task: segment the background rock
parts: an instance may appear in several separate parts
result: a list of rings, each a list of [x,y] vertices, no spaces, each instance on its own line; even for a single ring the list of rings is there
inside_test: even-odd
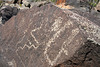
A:
[[[95,9],[100,11],[100,1],[95,8]]]
[[[0,13],[2,18],[2,23],[5,24],[5,22],[9,20],[12,16],[17,15],[18,11],[19,11],[17,7],[5,6],[4,6],[0,9]]]

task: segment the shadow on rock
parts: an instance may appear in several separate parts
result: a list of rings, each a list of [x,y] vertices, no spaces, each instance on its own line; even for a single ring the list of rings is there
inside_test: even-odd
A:
[[[69,59],[71,60],[68,60],[54,67],[100,67],[100,45],[96,44],[92,41],[89,40],[86,42],[85,43],[79,50],[78,49],[72,58]]]

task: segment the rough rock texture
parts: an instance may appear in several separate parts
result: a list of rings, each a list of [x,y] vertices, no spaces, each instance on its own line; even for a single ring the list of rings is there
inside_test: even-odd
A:
[[[84,43],[84,44],[81,48],[77,50],[73,57],[72,57],[68,60],[54,67],[100,67],[100,46],[99,45],[94,43],[93,41],[89,40],[88,41]]]
[[[95,9],[100,11],[100,2],[99,2],[96,7],[97,8]]]
[[[91,21],[100,26],[100,18],[95,15],[92,14],[87,12],[83,12],[77,9],[69,9],[72,11],[75,13],[76,13],[82,16],[83,17],[84,17]],[[98,13],[97,13],[98,15],[100,14]]]
[[[71,58],[75,55],[77,55],[76,51],[77,52],[78,51],[82,52],[82,50],[84,51],[84,50],[88,52],[88,50],[83,48],[82,47],[86,46],[87,44],[86,42],[91,43],[89,46],[90,46],[93,44],[91,42],[88,42],[88,40],[92,41],[95,43],[94,45],[98,45],[100,47],[100,26],[95,23],[94,23],[86,18],[83,17],[78,14],[72,12],[68,10],[66,10],[59,8],[54,5],[50,4],[44,4],[46,5],[39,6],[35,6],[31,9],[27,10],[22,10],[17,14],[18,15],[13,17],[4,24],[6,25],[1,26],[0,29],[0,55],[1,55],[0,59],[2,59],[8,66],[13,67],[50,67],[55,66],[68,60],[70,60],[70,58],[74,63],[74,59],[71,59]],[[94,58],[96,60],[100,54],[100,53],[97,52],[99,55]],[[96,62],[97,66],[99,67],[100,65],[97,64],[100,62]],[[77,61],[78,65],[82,61],[79,61],[79,63]],[[96,21],[95,18],[94,20]],[[80,50],[81,48],[83,49]],[[61,67],[63,67],[62,65]],[[90,52],[90,49],[89,50]]]
[[[81,0],[66,0],[66,3],[71,5],[78,6]]]
[[[2,16],[2,20],[1,20],[4,25],[5,23],[5,22],[9,20],[12,16],[17,15],[18,11],[19,11],[17,7],[5,6],[3,6],[0,10],[0,19]]]

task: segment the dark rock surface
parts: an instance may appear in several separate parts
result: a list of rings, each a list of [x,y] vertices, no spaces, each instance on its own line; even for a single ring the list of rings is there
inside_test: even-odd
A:
[[[84,44],[81,48],[77,50],[73,57],[72,57],[68,60],[64,62],[63,63],[56,66],[54,67],[99,67],[100,65],[100,45],[96,44],[89,40],[88,41],[84,43]]]
[[[18,11],[19,11],[17,7],[5,6],[3,6],[0,10],[0,17],[2,17],[2,23],[5,24],[5,22],[9,20],[12,16],[17,15]]]
[[[68,60],[72,60],[70,61],[74,62],[74,59],[72,59],[70,59],[74,56],[78,57],[76,58],[81,58],[76,55],[79,55],[75,52],[79,51],[80,52],[84,51],[83,52],[87,51],[85,54],[92,49],[90,49],[88,50],[83,48],[88,45],[88,43],[91,43],[89,46],[93,47],[91,42],[89,42],[87,41],[89,40],[93,41],[96,44],[93,44],[93,45],[97,45],[98,43],[98,50],[95,51],[97,51],[99,50],[100,44],[100,26],[90,20],[87,19],[89,18],[85,18],[78,14],[70,11],[68,10],[64,10],[55,6],[55,5],[50,4],[46,4],[39,7],[40,6],[35,6],[31,9],[27,10],[22,10],[17,14],[18,15],[13,17],[4,24],[6,25],[1,26],[0,29],[0,56],[1,54],[4,61],[5,59],[5,63],[6,63],[11,67],[50,67],[55,66],[59,64],[67,61]],[[98,63],[100,62],[98,61],[96,61],[98,67],[99,67]],[[98,57],[97,55],[94,59],[96,60]],[[79,61],[79,66],[81,62],[82,61]],[[97,53],[100,55],[100,53],[96,52]],[[84,60],[84,58],[82,57],[83,59],[81,60]],[[81,53],[80,57],[82,55]],[[78,63],[77,61],[76,65]],[[95,18],[94,20],[96,21]],[[89,56],[91,56],[90,54]],[[71,67],[70,65],[69,67]]]
[[[66,3],[72,5],[79,5],[79,4],[81,0],[66,0]]]
[[[79,10],[75,9],[69,9],[75,13],[79,14],[81,16],[86,18],[91,21],[100,26],[100,18],[99,18],[96,16],[92,14],[87,12],[83,12]],[[94,19],[95,19],[95,20],[94,21]]]

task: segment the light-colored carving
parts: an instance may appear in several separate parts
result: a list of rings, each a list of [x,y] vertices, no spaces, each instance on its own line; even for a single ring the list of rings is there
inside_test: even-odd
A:
[[[88,39],[93,39],[93,41],[98,42],[100,45],[100,27],[96,24],[92,22],[86,18],[82,17],[79,17],[81,16],[75,13],[74,13],[70,15],[70,17],[76,20],[77,22],[78,20],[77,24],[78,22],[80,29],[81,30],[86,34],[90,35],[88,37]],[[77,18],[78,17],[80,18]],[[84,21],[83,22],[83,20],[84,20]],[[88,22],[87,23],[87,21],[88,21]],[[86,32],[84,32],[84,31],[85,31]]]
[[[21,63],[22,63],[23,67],[25,67],[25,65],[22,60],[22,58],[18,55],[17,51],[19,50],[19,47],[16,51],[16,53],[18,57],[19,58]],[[22,49],[23,49],[23,48],[22,47]]]
[[[16,45],[17,45],[22,42],[24,38],[26,33],[27,33],[27,31],[32,23],[32,20],[30,18],[30,24],[29,24],[27,29],[24,31],[24,34],[23,37],[21,38],[22,39],[18,41]]]
[[[16,64],[15,60],[13,58],[13,60],[8,62],[8,65],[12,67],[17,67]]]
[[[36,49],[36,48],[38,48],[33,45],[30,46],[26,44],[22,47],[18,47],[18,50],[17,48],[16,52],[19,51],[20,48],[22,50],[26,47],[29,49],[33,47]]]
[[[77,28],[73,30],[72,29],[72,33],[64,43],[63,43],[59,52],[55,59],[53,61],[51,60],[50,59],[48,54],[47,53],[48,49],[53,41],[55,40],[58,35],[59,38],[60,32],[61,32],[65,30],[66,26],[66,25],[60,29],[55,35],[54,33],[53,39],[52,37],[46,45],[48,46],[45,48],[44,54],[49,63],[49,65],[53,66],[57,61],[58,58],[59,60],[59,56],[60,57],[62,52],[64,52],[66,56],[67,54],[68,56],[68,52],[63,46],[69,45],[72,41],[75,36],[79,33],[79,29]]]
[[[61,17],[57,17],[59,18],[55,19],[55,21],[51,28],[51,31],[58,31],[62,23],[62,18]]]
[[[34,44],[31,43],[31,41],[27,39],[28,42],[29,42],[29,45],[25,44],[23,47],[18,47],[16,51],[17,54],[20,59],[24,67],[25,67],[25,65],[21,59],[21,57],[18,54],[17,52],[19,51],[19,49],[23,50],[26,46],[29,50],[30,48],[34,47],[34,49],[37,49],[40,44],[39,43],[35,37],[32,33],[34,31],[41,29],[41,27],[40,28],[37,28],[33,30],[30,33],[33,39],[34,38],[35,42],[37,43],[37,46],[34,45]],[[25,37],[25,34],[23,38]],[[22,42],[22,40],[19,43]],[[31,45],[29,46],[29,45]],[[26,33],[26,32],[25,32]]]
[[[27,31],[30,27],[30,26],[33,22],[32,23],[32,19],[30,19],[30,22],[27,29],[24,31],[24,34],[22,38],[20,38],[22,39],[18,41],[16,45],[17,45],[22,42],[24,38],[26,33],[27,33]],[[35,12],[37,13],[33,14],[33,18],[34,17],[39,14],[42,14],[43,11],[38,11],[40,12]],[[23,18],[22,22],[24,22],[25,19]],[[37,29],[37,28],[33,30],[32,31],[38,30]],[[33,35],[32,34],[32,36],[33,36]]]
[[[33,17],[34,17],[39,14],[42,14],[43,12],[44,11],[39,11],[35,13],[34,12]]]
[[[33,32],[38,30],[41,29],[41,25],[39,28],[34,29],[30,32],[30,36],[31,34],[32,38],[34,38],[34,39],[37,44],[37,48],[34,44],[33,45],[29,39],[26,40],[29,42],[30,46],[26,44],[23,44],[25,45],[21,47],[21,46],[16,49],[16,54],[17,54],[19,58],[21,63],[22,63],[23,67],[26,67],[21,58],[18,54],[17,51],[18,53],[19,49],[23,49],[22,50],[26,47],[29,49],[33,47],[35,48],[33,49],[37,49],[39,45],[39,43],[35,37],[32,33]],[[22,38],[20,38],[22,39],[18,41],[16,45],[20,44],[23,40],[25,37],[25,35],[33,22],[32,21],[30,18],[30,25],[29,23],[28,27],[24,32],[24,34]],[[39,14],[43,12],[41,11],[39,12],[38,12],[34,14],[33,13],[33,17],[34,17]],[[30,60],[31,62],[31,59]]]
[[[34,39],[37,44],[37,47],[35,47],[36,49],[39,45],[39,43],[35,37],[32,33],[34,30],[32,30],[31,33],[31,35]]]

